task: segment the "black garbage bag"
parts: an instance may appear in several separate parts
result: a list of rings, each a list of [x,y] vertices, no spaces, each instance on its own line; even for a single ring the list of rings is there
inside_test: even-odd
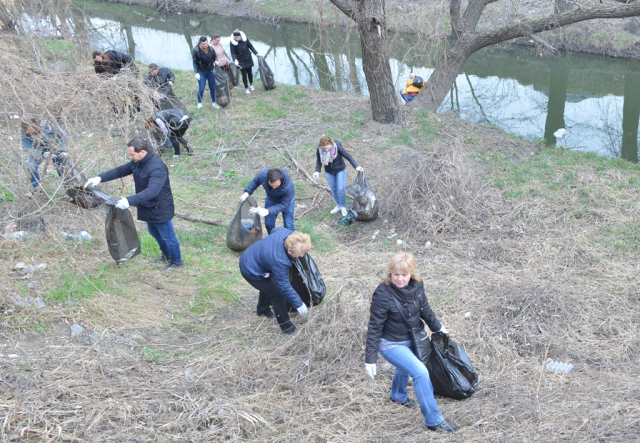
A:
[[[216,103],[222,107],[226,107],[230,103],[229,81],[228,77],[225,71],[220,67],[216,65],[214,72],[215,81],[216,99]]]
[[[234,87],[239,85],[239,70],[237,66],[233,63],[230,62],[228,65],[228,70],[226,71],[228,76],[231,90]]]
[[[240,203],[238,209],[227,230],[227,239],[226,243],[228,248],[235,251],[243,251],[251,245],[262,238],[263,232],[259,214],[250,214],[249,211],[252,207],[257,207],[257,203],[253,197],[248,197],[244,202]]]
[[[274,75],[270,68],[262,56],[258,56],[259,71],[261,80],[263,85],[266,90],[270,90],[275,88],[276,86],[275,82]]]
[[[105,230],[107,243],[110,254],[118,266],[141,253],[141,247],[134,221],[129,209],[122,210],[115,207],[116,200],[94,187],[90,187],[91,192],[105,203],[106,209]]]
[[[353,183],[346,187],[346,192],[354,199],[351,208],[357,213],[357,220],[362,221],[370,221],[375,219],[378,217],[379,203],[372,188],[369,185],[365,177],[364,172],[358,172],[356,179]]]
[[[159,111],[170,109],[176,109],[181,111],[189,115],[189,113],[182,101],[177,97],[172,88],[169,86],[164,88],[160,88],[155,91],[154,96],[155,105]]]
[[[64,179],[63,183],[67,194],[73,203],[83,208],[87,209],[99,206],[103,202],[94,196],[91,192],[85,190],[83,187],[87,180],[83,172],[76,162],[65,152],[60,152],[56,154],[61,161],[59,169]]]
[[[436,393],[443,396],[459,400],[470,398],[477,389],[478,383],[478,377],[472,366],[468,356],[464,351],[457,343],[450,339],[448,335],[440,333],[436,333],[431,335],[431,352],[425,364],[429,372],[434,391]]]
[[[290,269],[290,282],[292,286],[307,307],[319,305],[322,301],[326,293],[326,287],[324,282],[315,262],[308,253],[302,257],[292,259],[293,265]],[[288,312],[292,312],[296,309],[287,303]]]

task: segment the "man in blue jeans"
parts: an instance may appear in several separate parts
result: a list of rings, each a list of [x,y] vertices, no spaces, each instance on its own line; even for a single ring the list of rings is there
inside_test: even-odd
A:
[[[288,174],[285,170],[280,168],[272,169],[266,168],[259,172],[246,187],[240,199],[241,203],[258,188],[258,186],[262,185],[266,193],[264,208],[260,207],[250,209],[250,213],[257,213],[264,218],[266,230],[270,234],[275,225],[275,223],[278,213],[282,212],[284,228],[295,231],[294,217],[295,205],[295,187]]]
[[[172,219],[174,215],[174,204],[167,167],[163,161],[151,151],[148,140],[135,136],[127,145],[128,154],[131,161],[88,180],[85,186],[96,186],[100,183],[113,180],[133,174],[136,194],[120,199],[115,207],[124,211],[131,205],[138,207],[137,216],[138,220],[147,222],[147,228],[149,233],[157,242],[163,255],[152,262],[163,262],[169,264],[164,270],[171,270],[181,267],[183,263],[181,258],[180,245],[175,233]]]

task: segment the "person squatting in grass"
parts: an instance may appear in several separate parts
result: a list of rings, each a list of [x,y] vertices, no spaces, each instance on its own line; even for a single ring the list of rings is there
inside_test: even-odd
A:
[[[266,192],[265,203],[265,208],[260,207],[252,208],[248,211],[253,214],[257,213],[264,218],[265,226],[269,235],[274,228],[278,213],[282,212],[284,228],[295,231],[294,213],[295,209],[295,187],[286,170],[280,168],[274,169],[266,168],[259,172],[244,189],[244,193],[240,196],[240,201],[244,202],[261,184]]]
[[[344,159],[345,157],[357,171],[362,172],[363,168],[357,164],[353,158],[344,148],[338,140],[334,141],[330,137],[324,136],[320,138],[318,147],[316,151],[316,164],[315,171],[313,175],[314,180],[317,180],[324,164],[325,175],[333,196],[336,206],[330,213],[335,214],[340,211],[343,217],[347,215],[346,200],[346,178],[347,174]]]
[[[431,331],[448,334],[447,330],[440,324],[429,305],[413,254],[402,252],[394,255],[388,265],[381,284],[376,288],[372,298],[366,343],[365,366],[366,373],[371,379],[375,378],[378,352],[396,368],[390,393],[390,400],[411,409],[416,405],[416,401],[407,397],[407,386],[410,376],[413,381],[414,390],[426,425],[430,430],[448,432],[457,430],[454,424],[444,419],[435,400],[428,370],[424,364],[414,355],[409,328],[392,297],[398,300],[413,328],[419,328],[423,319]]]
[[[175,81],[175,75],[168,67],[159,67],[156,63],[152,63],[147,67],[149,68],[148,72],[144,74],[143,81],[146,86],[164,93],[168,92],[172,87]]]
[[[137,67],[129,54],[113,50],[110,50],[103,53],[100,51],[92,51],[92,57],[94,65],[94,69],[97,74],[115,75],[123,72],[128,71],[137,76],[139,72]]]
[[[150,130],[154,128],[160,129],[169,139],[174,150],[173,158],[179,158],[181,154],[180,147],[180,143],[184,146],[188,155],[193,155],[193,149],[183,137],[189,127],[191,120],[190,116],[181,110],[171,109],[166,109],[157,113],[144,121],[145,130]]]
[[[242,276],[250,285],[259,290],[259,294],[256,312],[258,316],[265,316],[269,318],[276,318],[282,331],[287,334],[292,334],[297,330],[290,319],[286,304],[287,302],[296,309],[301,316],[306,316],[309,310],[290,283],[289,274],[292,263],[292,258],[300,258],[311,249],[311,240],[309,235],[281,227],[277,227],[266,237],[254,243],[245,250],[240,259],[239,266]]]
[[[200,36],[198,45],[192,49],[193,68],[195,73],[195,77],[198,82],[197,107],[202,109],[202,99],[207,82],[208,82],[211,100],[213,108],[220,109],[220,106],[216,103],[215,92],[215,79],[213,70],[214,66],[218,64],[216,57],[216,53],[209,44],[205,36]]]
[[[415,75],[415,73],[411,73],[409,79],[406,83],[405,89],[401,91],[401,95],[403,99],[407,102],[412,101],[418,94],[422,89],[426,83],[421,77]]]
[[[231,34],[230,49],[231,57],[233,60],[235,65],[241,69],[243,82],[246,94],[250,94],[250,91],[254,91],[252,67],[254,66],[251,51],[256,57],[260,57],[258,53],[251,42],[242,31],[237,29]]]
[[[149,141],[139,137],[135,137],[127,143],[127,151],[131,161],[88,180],[84,187],[93,186],[133,174],[136,194],[122,198],[116,203],[116,208],[123,210],[127,209],[130,205],[137,206],[137,219],[146,222],[149,234],[155,239],[161,249],[161,257],[152,261],[167,263],[165,270],[171,270],[183,266],[179,242],[175,234],[173,221],[174,213],[174,202],[170,184],[168,169],[164,162],[150,150]]]
[[[68,139],[66,135],[62,130],[45,120],[25,119],[21,123],[21,145],[29,154],[28,164],[27,168],[30,176],[30,182],[35,191],[40,189],[40,177],[38,169],[45,157],[50,154],[56,154],[68,151]],[[54,155],[53,159],[58,175],[62,177],[63,171],[61,166],[62,158],[58,155]]]

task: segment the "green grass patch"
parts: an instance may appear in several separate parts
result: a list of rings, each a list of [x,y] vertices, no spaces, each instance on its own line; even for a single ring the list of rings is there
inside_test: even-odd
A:
[[[54,289],[50,290],[48,294],[49,299],[61,302],[66,302],[72,300],[93,298],[98,293],[103,293],[108,291],[112,285],[115,275],[120,272],[118,268],[114,268],[114,266],[105,264],[101,266],[98,270],[92,273],[82,274],[76,274],[66,273],[61,276],[61,284]]]

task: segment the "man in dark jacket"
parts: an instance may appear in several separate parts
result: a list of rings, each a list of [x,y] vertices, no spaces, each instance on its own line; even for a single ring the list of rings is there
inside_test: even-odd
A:
[[[301,257],[310,250],[311,244],[309,235],[278,227],[268,236],[254,243],[245,250],[240,259],[239,265],[242,276],[247,282],[260,291],[257,307],[257,315],[269,318],[276,318],[283,332],[289,334],[294,333],[296,329],[290,320],[285,301],[298,310],[299,314],[303,316],[308,314],[308,309],[290,283],[289,274],[292,263],[291,259]],[[273,306],[275,314],[271,311],[269,305]]]
[[[278,213],[282,212],[284,227],[291,230],[295,230],[294,216],[295,206],[295,187],[288,174],[283,168],[271,169],[267,168],[259,172],[245,188],[240,200],[242,202],[258,188],[258,186],[262,185],[266,193],[264,208],[259,207],[250,209],[249,213],[257,213],[264,218],[266,230],[270,234],[275,225],[275,223]]]
[[[143,81],[145,85],[151,88],[156,89],[160,92],[167,93],[172,87],[175,80],[175,76],[169,68],[163,67],[159,67],[154,63],[149,64],[149,71],[144,74]]]
[[[94,63],[94,69],[97,74],[102,74],[115,75],[124,70],[127,70],[137,76],[139,72],[137,67],[133,61],[130,55],[113,50],[110,50],[103,53],[99,51],[93,51],[92,56]]]
[[[127,145],[128,154],[131,161],[88,180],[85,186],[96,186],[100,183],[117,179],[133,174],[136,194],[120,199],[115,207],[124,210],[131,205],[138,207],[137,216],[138,220],[147,222],[148,233],[157,241],[162,253],[161,257],[153,262],[164,262],[168,264],[166,270],[171,270],[183,265],[180,250],[180,245],[175,233],[172,219],[174,215],[174,203],[169,179],[168,168],[160,158],[149,150],[149,141],[139,137],[134,137]]]

